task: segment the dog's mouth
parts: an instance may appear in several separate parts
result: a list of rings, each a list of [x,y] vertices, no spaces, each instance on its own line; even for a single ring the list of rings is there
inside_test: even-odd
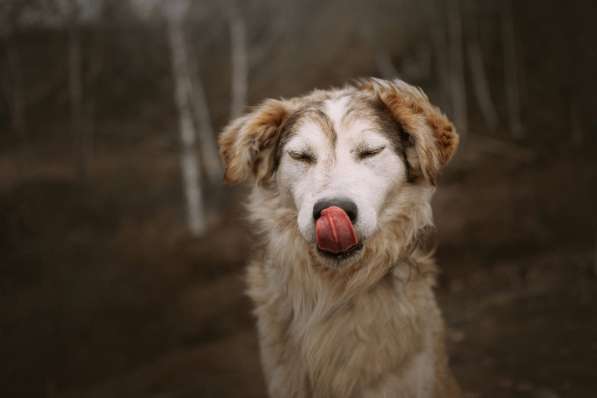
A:
[[[347,213],[342,209],[335,206],[331,206],[321,211],[321,215],[316,222],[316,240],[318,251],[325,256],[340,260],[346,259],[352,256],[362,249],[363,246]]]

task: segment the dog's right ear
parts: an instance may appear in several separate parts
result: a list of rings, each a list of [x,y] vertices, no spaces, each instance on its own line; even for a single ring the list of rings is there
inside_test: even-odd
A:
[[[225,165],[225,181],[229,183],[239,183],[253,179],[258,183],[262,183],[270,178],[273,174],[274,163],[273,158],[274,147],[282,126],[290,114],[290,101],[270,99],[263,103],[250,113],[236,119],[229,124],[220,135],[219,139],[220,153]]]
[[[367,92],[373,93],[397,122],[413,143],[413,148],[406,148],[406,156],[411,166],[423,175],[430,184],[435,185],[438,174],[453,156],[458,146],[459,138],[453,125],[447,117],[437,108],[430,103],[426,95],[419,89],[400,80],[390,81],[372,78],[358,81],[356,87]]]

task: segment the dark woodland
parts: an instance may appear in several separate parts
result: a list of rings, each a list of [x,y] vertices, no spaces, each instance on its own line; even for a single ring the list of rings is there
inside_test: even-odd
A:
[[[247,188],[225,185],[215,142],[227,121],[267,98],[291,97],[318,88],[339,86],[357,77],[400,78],[423,89],[455,123],[462,139],[459,151],[440,179],[434,204],[438,264],[441,270],[437,291],[448,329],[449,361],[467,397],[587,398],[597,396],[597,150],[597,80],[597,3],[590,1],[371,0],[287,1],[145,0],[0,0],[0,383],[1,397],[144,397],[161,398],[266,396],[250,302],[244,293],[243,271],[253,243],[243,204]]]

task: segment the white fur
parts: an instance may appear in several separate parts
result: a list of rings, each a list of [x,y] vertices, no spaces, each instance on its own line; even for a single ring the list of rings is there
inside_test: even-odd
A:
[[[366,239],[377,231],[380,209],[392,187],[405,181],[406,175],[404,163],[391,147],[389,140],[382,134],[374,129],[374,125],[366,120],[358,120],[352,123],[343,123],[342,119],[346,111],[347,96],[326,101],[324,110],[332,122],[337,135],[335,146],[318,123],[305,122],[286,145],[277,176],[278,185],[292,200],[298,212],[298,223],[302,236],[309,242],[314,242],[314,221],[312,215],[313,207],[318,200],[339,197],[345,197],[352,200],[356,203],[358,211],[356,230],[361,239]],[[292,151],[313,153],[316,160],[311,164],[295,160],[287,154]],[[375,156],[364,159],[358,159],[358,150],[364,148],[377,148],[385,146],[384,150]]]

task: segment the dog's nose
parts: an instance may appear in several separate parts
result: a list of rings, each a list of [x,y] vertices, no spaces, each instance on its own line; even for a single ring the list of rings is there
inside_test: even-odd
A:
[[[353,223],[356,221],[358,213],[357,206],[351,199],[339,197],[340,198],[336,198],[322,199],[316,202],[313,209],[313,216],[315,220],[319,219],[321,215],[322,210],[332,206],[338,207],[345,211],[348,216]]]

